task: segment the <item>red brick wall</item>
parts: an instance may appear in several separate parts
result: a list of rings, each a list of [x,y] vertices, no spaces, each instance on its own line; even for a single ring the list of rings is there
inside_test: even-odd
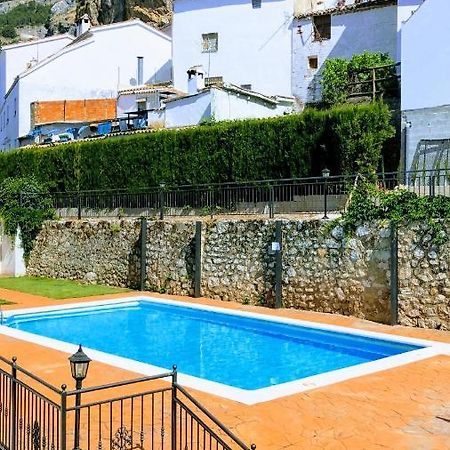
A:
[[[35,102],[31,104],[31,120],[32,126],[60,122],[96,122],[117,117],[116,110],[116,99],[86,99],[84,100],[69,100],[45,101]]]

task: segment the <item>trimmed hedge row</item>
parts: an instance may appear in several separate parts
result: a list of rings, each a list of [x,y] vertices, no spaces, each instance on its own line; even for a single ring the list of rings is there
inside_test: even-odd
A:
[[[394,128],[390,125],[391,115],[386,105],[379,103],[361,106],[343,106],[323,111],[309,109],[301,114],[261,120],[251,120],[215,123],[183,130],[164,130],[146,134],[121,137],[42,148],[19,149],[0,155],[0,177],[34,176],[38,180],[49,184],[50,188],[57,191],[123,188],[133,190],[163,182],[170,184],[191,184],[315,176],[326,166],[335,174],[349,173],[378,168],[384,143],[394,135]],[[326,144],[326,150],[320,144]]]

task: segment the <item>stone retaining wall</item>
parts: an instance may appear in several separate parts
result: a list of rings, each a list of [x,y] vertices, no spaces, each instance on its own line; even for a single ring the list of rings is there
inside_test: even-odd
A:
[[[389,225],[383,224],[359,227],[353,237],[345,237],[341,226],[331,228],[329,223],[315,220],[282,220],[283,252],[282,264],[283,298],[284,306],[322,312],[345,314],[380,322],[390,322],[390,257],[391,241]],[[82,280],[120,286],[138,287],[139,283],[140,245],[139,240],[140,224],[138,220],[49,221],[38,236],[28,264],[28,274]],[[204,220],[202,227],[202,295],[228,301],[274,306],[275,293],[275,255],[271,248],[275,233],[275,220],[224,220]],[[449,243],[439,247],[432,246],[426,227],[415,225],[398,231],[399,262],[399,322],[406,325],[446,329],[450,328],[450,312]],[[147,229],[147,269],[146,288],[163,293],[193,296],[195,268],[195,221],[186,219],[173,221],[149,221]]]
[[[432,231],[426,226],[416,224],[406,229],[400,229],[398,234],[399,242],[399,322],[403,325],[442,329],[450,329],[450,241],[440,246],[433,245]],[[450,237],[450,227],[447,227],[447,236]]]

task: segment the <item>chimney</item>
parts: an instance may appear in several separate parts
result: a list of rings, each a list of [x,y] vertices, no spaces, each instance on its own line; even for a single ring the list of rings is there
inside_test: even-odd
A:
[[[91,27],[91,22],[90,18],[88,14],[85,14],[81,17],[80,17],[76,23],[76,35],[77,37],[87,32]]]
[[[143,72],[144,58],[139,56],[137,58],[137,85],[139,86],[143,84]]]
[[[187,71],[188,77],[188,94],[192,95],[196,93],[205,88],[204,70],[202,66],[193,66]]]

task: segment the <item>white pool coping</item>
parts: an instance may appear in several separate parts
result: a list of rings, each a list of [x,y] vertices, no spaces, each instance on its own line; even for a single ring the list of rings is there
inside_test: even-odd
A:
[[[369,362],[356,365],[264,388],[253,390],[242,389],[184,374],[181,367],[178,373],[178,382],[183,386],[249,405],[273,400],[282,397],[299,393],[366,375],[393,368],[439,355],[450,355],[450,344],[358,329],[263,314],[254,312],[235,310],[219,307],[151,297],[146,295],[126,298],[60,305],[2,311],[5,319],[11,316],[69,310],[76,308],[88,309],[121,305],[132,305],[144,301],[221,313],[227,315],[258,319],[277,323],[302,326],[321,330],[338,332],[357,336],[381,339],[388,341],[413,345],[422,346],[423,348]],[[84,347],[85,351],[93,360],[137,373],[149,376],[167,372],[168,368],[163,368]],[[75,345],[11,328],[0,324],[0,334],[21,340],[33,343],[71,354],[78,349]]]

